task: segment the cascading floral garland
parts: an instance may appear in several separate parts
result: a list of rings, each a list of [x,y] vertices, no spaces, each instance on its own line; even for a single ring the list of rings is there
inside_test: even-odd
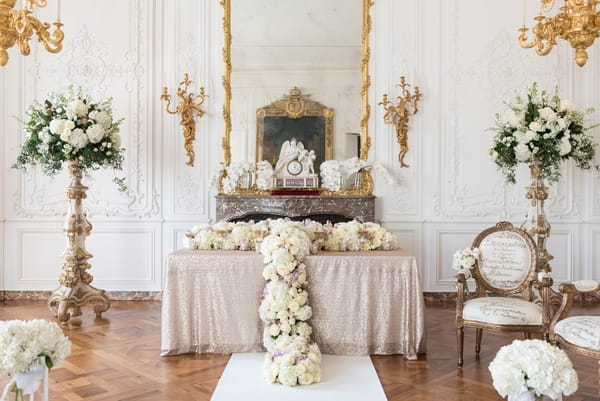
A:
[[[259,310],[259,315],[265,324],[263,342],[268,351],[265,358],[264,372],[268,381],[272,383],[276,382],[289,386],[300,384],[305,385],[320,381],[321,375],[320,365],[321,355],[318,345],[311,341],[312,328],[307,321],[312,317],[312,310],[308,303],[306,268],[302,261],[310,252],[311,241],[305,232],[293,226],[288,226],[279,231],[274,231],[264,238],[260,246],[264,264],[263,276],[267,282]]]
[[[316,253],[321,249],[332,251],[345,251],[390,250],[396,248],[395,236],[378,224],[353,221],[344,223],[324,224],[310,220],[302,222],[278,219],[258,222],[220,222],[210,225],[193,227],[186,235],[184,245],[187,249],[261,251],[264,263],[263,276],[266,282],[259,311],[260,318],[265,323],[263,343],[267,351],[265,358],[264,373],[267,380],[272,383],[279,383],[287,386],[304,385],[319,382],[321,377],[321,355],[318,345],[311,340],[312,328],[308,322],[312,315],[312,310],[308,302],[306,265],[302,262],[305,256]]]

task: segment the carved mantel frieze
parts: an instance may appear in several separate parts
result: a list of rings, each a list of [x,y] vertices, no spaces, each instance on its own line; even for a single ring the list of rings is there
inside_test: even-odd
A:
[[[262,196],[250,195],[216,195],[216,219],[229,221],[267,218],[288,217],[293,219],[310,218],[320,221],[329,220],[333,222],[356,219],[365,222],[375,222],[375,196],[370,195],[326,196],[298,195],[266,195]]]

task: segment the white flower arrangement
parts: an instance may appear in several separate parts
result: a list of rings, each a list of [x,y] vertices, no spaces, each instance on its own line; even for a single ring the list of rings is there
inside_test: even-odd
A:
[[[268,190],[272,188],[272,180],[274,172],[273,167],[271,163],[265,160],[260,160],[256,165],[256,184],[259,189],[264,190]]]
[[[265,378],[272,383],[278,383],[288,386],[305,385],[320,381],[321,373],[320,367],[321,355],[317,344],[311,341],[312,327],[306,322],[313,314],[308,302],[306,268],[302,261],[310,252],[311,242],[307,233],[296,227],[296,222],[279,223],[262,241],[260,247],[264,263],[263,276],[267,282],[259,310],[259,314],[265,325],[264,334],[264,344],[267,349],[264,367]]]
[[[60,364],[71,352],[71,343],[56,323],[38,319],[27,321],[18,320],[0,321],[0,376],[10,375],[14,377],[8,385],[14,385],[12,391],[22,399],[24,394],[30,394],[36,391],[39,384],[40,375],[33,383],[26,378],[28,371],[39,370],[36,362],[40,357],[48,369]]]
[[[332,191],[337,191],[341,189],[342,182],[344,181],[354,174],[358,174],[364,170],[373,169],[379,173],[387,184],[393,184],[395,180],[386,168],[381,163],[375,162],[370,163],[357,157],[353,157],[342,161],[329,160],[322,163],[320,167],[321,183],[322,187]]]
[[[321,249],[328,251],[352,251],[391,250],[397,247],[395,235],[378,224],[370,222],[363,223],[355,221],[324,225],[318,222],[310,220],[300,221],[293,221],[286,219],[268,219],[257,223],[249,222],[240,222],[234,223],[221,221],[211,225],[195,226],[185,234],[183,246],[188,249],[215,250],[260,250],[256,247],[267,239],[264,238],[270,233],[278,233],[293,228],[303,231],[308,239],[308,250],[310,254],[316,254]],[[267,244],[272,240],[267,240]]]
[[[326,189],[332,191],[337,191],[341,188],[342,180],[342,167],[340,162],[336,160],[327,160],[320,165],[321,186]]]
[[[467,279],[471,277],[471,271],[474,267],[476,262],[479,260],[480,252],[478,248],[468,248],[464,249],[457,250],[453,256],[453,261],[452,268],[456,270],[460,275],[460,273],[464,274],[465,278]]]
[[[564,351],[542,340],[515,340],[512,344],[502,347],[498,352],[489,366],[493,381],[494,388],[503,397],[508,395],[513,396],[532,391],[538,397],[544,395],[556,400],[563,395],[573,394],[578,388],[578,378],[571,362]]]
[[[338,223],[334,225],[325,225],[323,228],[325,235],[322,246],[324,250],[331,251],[358,251],[381,250],[391,250],[396,248],[396,238],[392,233],[379,225],[371,222],[363,223],[355,221]]]
[[[508,109],[505,113],[496,115],[496,125],[492,130],[496,131],[489,154],[509,183],[515,183],[515,170],[518,163],[530,163],[539,159],[542,177],[553,183],[560,178],[560,163],[567,159],[573,159],[577,167],[590,170],[597,145],[588,131],[595,126],[584,128],[584,116],[593,112],[593,107],[580,112],[571,108],[570,102],[559,98],[557,91],[551,96],[545,91],[538,92],[537,83],[533,82],[525,98],[518,96],[512,103],[507,103]]]
[[[102,167],[111,167],[118,170],[122,168],[124,150],[121,146],[121,138],[119,132],[119,126],[124,119],[114,121],[112,109],[112,97],[102,102],[95,102],[82,93],[82,88],[76,90],[70,86],[64,94],[50,94],[47,100],[43,103],[36,102],[26,110],[27,120],[23,121],[27,135],[13,168],[25,169],[29,165],[39,164],[46,175],[53,176],[61,170],[65,161],[77,159],[79,170],[98,169]],[[121,190],[126,190],[122,178],[113,179]]]

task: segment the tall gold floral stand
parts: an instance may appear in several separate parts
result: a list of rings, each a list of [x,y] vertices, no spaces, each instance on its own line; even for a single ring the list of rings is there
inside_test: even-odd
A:
[[[551,232],[551,226],[546,217],[544,209],[544,203],[548,196],[548,187],[545,186],[541,172],[540,161],[536,159],[529,165],[531,182],[527,188],[526,197],[531,203],[524,222],[521,224],[521,228],[526,231],[535,239],[537,247],[537,263],[536,270],[538,273],[538,277],[541,281],[541,276],[548,276],[552,269],[549,262],[554,258],[546,248],[546,242]],[[556,311],[560,305],[562,296],[550,287],[550,297],[553,310]],[[534,288],[534,294],[537,302],[541,302],[541,295],[538,288]]]
[[[86,192],[88,188],[81,183],[82,171],[76,161],[67,161],[68,169],[71,180],[70,184],[67,188],[68,208],[63,230],[67,239],[67,246],[64,252],[64,262],[62,266],[62,272],[58,280],[59,286],[51,295],[48,301],[49,308],[55,317],[62,323],[67,323],[70,318],[81,315],[81,307],[89,303],[95,303],[94,310],[96,317],[101,317],[102,313],[109,309],[111,303],[104,290],[98,289],[90,285],[93,280],[92,275],[87,271],[92,266],[86,261],[93,256],[85,250],[85,240],[92,230],[92,225],[87,219],[82,206],[82,200],[87,197]]]

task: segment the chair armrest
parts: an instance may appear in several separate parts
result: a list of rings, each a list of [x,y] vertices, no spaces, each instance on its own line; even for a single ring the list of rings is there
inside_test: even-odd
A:
[[[599,282],[595,280],[580,280],[572,283],[575,287],[577,291],[578,292],[582,293],[586,293],[599,292],[600,290],[600,282]]]
[[[557,322],[567,317],[571,309],[573,302],[574,295],[578,292],[576,285],[572,283],[562,283],[559,287],[559,291],[562,296],[561,304],[558,309],[555,313],[551,321],[550,326],[550,332],[553,333],[554,332],[554,328]]]

